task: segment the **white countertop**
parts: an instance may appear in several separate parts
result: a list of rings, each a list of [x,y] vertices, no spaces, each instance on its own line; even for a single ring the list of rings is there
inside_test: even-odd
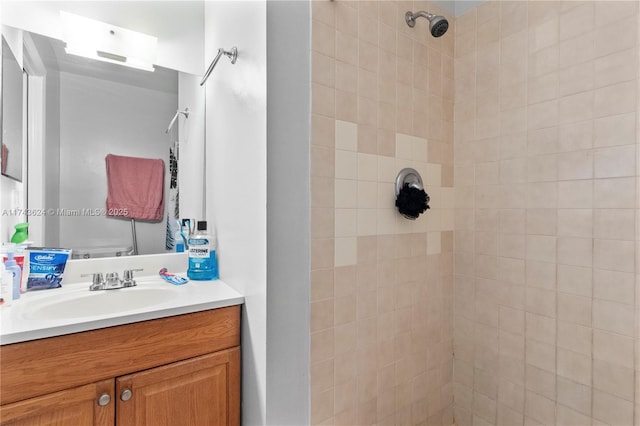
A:
[[[150,306],[107,314],[53,319],[32,319],[33,307],[62,296],[85,295],[90,293],[127,291],[131,289],[103,290],[96,292],[88,292],[89,282],[64,284],[62,288],[27,292],[9,306],[0,306],[0,344],[3,345],[50,337],[161,318],[235,305],[244,304],[244,297],[230,286],[219,280],[211,281],[192,281],[180,286],[175,286],[166,282],[156,276],[136,277],[139,285],[132,289],[143,289],[145,284],[156,287],[166,285],[174,293],[170,300]]]

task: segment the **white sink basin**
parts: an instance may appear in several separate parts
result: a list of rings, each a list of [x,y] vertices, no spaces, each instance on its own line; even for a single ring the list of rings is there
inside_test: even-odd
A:
[[[89,291],[87,285],[88,290],[57,294],[47,298],[31,301],[23,314],[26,319],[37,320],[45,320],[77,318],[100,316],[138,310],[162,304],[170,301],[177,296],[177,289],[169,286],[139,285],[135,287],[112,290]]]

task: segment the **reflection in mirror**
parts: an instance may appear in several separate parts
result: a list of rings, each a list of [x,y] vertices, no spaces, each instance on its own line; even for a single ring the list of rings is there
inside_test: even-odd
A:
[[[171,131],[165,134],[168,124],[178,109],[199,107],[178,102],[183,90],[192,90],[189,82],[184,89],[181,84],[192,80],[197,83],[197,77],[186,75],[177,71],[155,66],[155,73],[66,54],[62,41],[31,33],[30,36],[46,71],[44,76],[43,165],[40,178],[29,180],[43,183],[43,210],[36,209],[36,214],[43,214],[43,246],[72,248],[76,258],[117,256],[131,254],[136,239],[139,255],[166,252],[167,212],[174,214],[177,191],[169,191],[170,175],[170,152],[177,154],[178,138],[181,147],[187,138],[189,121],[181,116]],[[163,183],[152,190],[140,183],[140,162],[117,172],[127,187],[135,188],[138,194],[156,201],[155,207],[163,207],[156,220],[135,220],[135,235],[130,219],[111,217],[106,214],[108,189],[115,182],[110,167],[110,176],[107,180],[106,158],[110,155],[162,161],[165,170],[158,173]],[[158,198],[162,198],[162,204],[157,203]]]
[[[1,161],[1,174],[22,182],[23,144],[23,71],[3,36],[2,41],[2,114]]]

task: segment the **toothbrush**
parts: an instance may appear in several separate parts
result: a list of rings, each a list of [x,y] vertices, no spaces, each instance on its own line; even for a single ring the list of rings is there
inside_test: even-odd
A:
[[[190,279],[184,277],[173,274],[168,272],[167,268],[162,268],[159,272],[160,277],[164,279],[166,281],[174,285],[181,285],[186,284],[189,280]]]

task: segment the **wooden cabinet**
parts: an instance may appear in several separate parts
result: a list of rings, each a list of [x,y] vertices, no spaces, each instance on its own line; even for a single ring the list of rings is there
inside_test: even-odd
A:
[[[234,306],[219,309],[4,346],[0,350],[0,425],[82,426],[87,425],[111,426],[214,425],[240,425],[240,307]]]
[[[114,410],[111,402],[114,386],[114,380],[104,381],[29,399],[0,407],[0,420],[3,425],[20,426],[58,426],[83,425],[112,426],[114,422]],[[101,406],[97,403],[102,395],[109,395],[109,402]]]
[[[199,425],[205,426],[214,425],[239,424],[239,407],[237,398],[229,398],[229,395],[239,394],[239,381],[234,378],[239,376],[240,353],[238,349],[232,349],[121,377],[116,380],[116,393],[119,399],[116,409],[116,425],[123,426]]]

